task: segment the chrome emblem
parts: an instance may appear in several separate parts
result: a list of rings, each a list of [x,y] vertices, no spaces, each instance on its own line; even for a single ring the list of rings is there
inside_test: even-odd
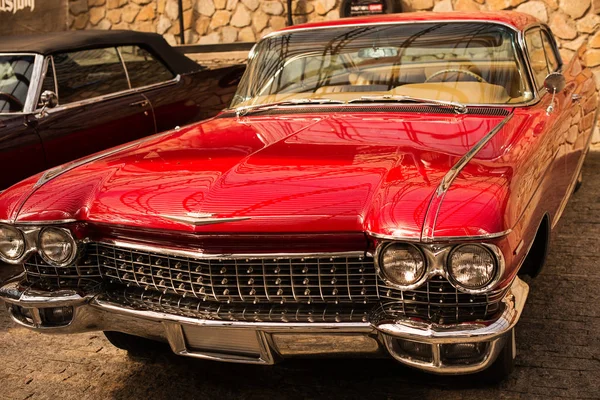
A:
[[[231,217],[227,218],[219,217],[214,217],[215,214],[211,213],[197,212],[189,212],[184,216],[180,216],[162,215],[162,217],[173,221],[190,224],[196,226],[208,225],[247,220],[251,217]]]

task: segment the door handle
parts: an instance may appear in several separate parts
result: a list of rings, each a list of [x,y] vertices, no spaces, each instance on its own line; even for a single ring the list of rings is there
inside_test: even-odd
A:
[[[140,107],[145,108],[150,103],[146,100],[143,100],[139,101],[131,103],[130,104],[129,106],[134,107]]]
[[[583,97],[579,94],[575,93],[571,96],[573,102],[579,102],[582,98]]]

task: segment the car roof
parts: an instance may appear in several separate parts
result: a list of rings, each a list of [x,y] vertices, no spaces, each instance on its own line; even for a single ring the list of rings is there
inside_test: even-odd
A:
[[[0,43],[0,53],[33,53],[45,55],[113,46],[137,45],[149,51],[159,58],[175,73],[186,73],[201,69],[201,66],[173,48],[159,34],[124,30],[107,31],[103,30],[80,30],[20,35],[3,37]]]
[[[360,25],[367,24],[380,24],[391,23],[441,21],[447,21],[464,22],[469,21],[497,23],[511,26],[518,30],[522,30],[529,25],[533,23],[539,23],[540,21],[531,15],[523,13],[511,11],[478,11],[474,12],[415,12],[388,14],[373,16],[346,18],[337,20],[311,23],[291,26],[276,32],[285,32],[300,29],[310,29],[327,27]]]

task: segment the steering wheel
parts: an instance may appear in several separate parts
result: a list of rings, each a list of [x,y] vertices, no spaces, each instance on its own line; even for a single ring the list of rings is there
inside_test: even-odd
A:
[[[1,92],[0,93],[0,100],[4,99],[8,103],[13,106],[17,106],[15,108],[18,110],[23,110],[24,106],[22,102],[19,99],[12,95],[7,93]],[[11,109],[13,108],[12,106]]]
[[[464,74],[474,79],[478,82],[483,83],[488,83],[484,78],[477,74],[468,70],[462,69],[444,69],[436,72],[430,76],[425,80],[426,83],[431,81],[435,78],[443,74],[449,74],[447,73],[456,74]],[[450,80],[448,78],[440,79],[434,81],[436,82],[442,82]]]

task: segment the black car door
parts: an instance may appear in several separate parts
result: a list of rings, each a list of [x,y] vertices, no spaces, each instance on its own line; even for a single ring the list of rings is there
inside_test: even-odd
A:
[[[58,96],[58,106],[48,110],[38,123],[38,131],[43,143],[49,167],[57,165],[127,142],[156,133],[151,104],[146,97],[132,89],[120,56],[116,48],[102,48],[53,55],[44,81],[43,90],[54,88]]]

